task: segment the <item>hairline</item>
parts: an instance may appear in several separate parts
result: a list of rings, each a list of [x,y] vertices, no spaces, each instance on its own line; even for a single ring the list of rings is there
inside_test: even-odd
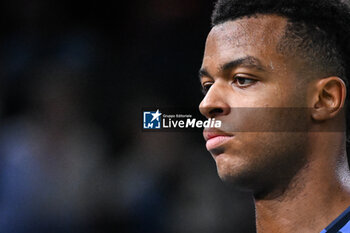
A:
[[[308,58],[308,54],[305,50],[299,49],[297,47],[291,40],[292,38],[288,34],[289,30],[289,26],[299,22],[304,23],[307,27],[311,27],[307,22],[301,21],[295,21],[290,17],[286,15],[272,12],[271,13],[267,12],[255,12],[257,13],[248,14],[231,18],[229,17],[225,20],[220,21],[216,24],[212,24],[212,29],[215,27],[220,26],[226,23],[230,22],[234,22],[238,20],[244,19],[248,19],[253,17],[257,18],[267,16],[278,16],[286,20],[285,25],[282,29],[279,36],[275,49],[277,53],[283,56],[288,60],[297,60],[301,61],[305,66],[299,67],[297,72],[304,75],[306,74],[310,74],[310,67],[312,67],[311,76],[314,76],[318,78],[323,78],[329,75],[325,70],[318,69],[321,65],[310,64],[314,61],[308,61],[304,54]],[[291,51],[287,48],[283,48],[284,44],[282,43],[286,43],[292,45],[295,47],[295,51]],[[311,80],[309,79],[299,79],[302,80]],[[333,76],[337,76],[336,74],[332,74]]]

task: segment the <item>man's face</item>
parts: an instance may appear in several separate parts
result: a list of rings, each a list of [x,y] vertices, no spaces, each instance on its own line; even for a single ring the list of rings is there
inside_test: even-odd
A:
[[[202,86],[208,90],[200,105],[200,111],[208,118],[214,118],[222,121],[222,126],[219,130],[224,132],[228,137],[218,137],[207,142],[207,148],[214,157],[220,178],[230,181],[242,187],[256,190],[268,186],[272,186],[277,182],[285,182],[298,171],[304,162],[306,143],[306,133],[288,132],[245,132],[237,130],[259,125],[275,126],[287,122],[286,116],[275,113],[271,114],[263,109],[276,108],[307,107],[307,84],[296,72],[295,62],[278,52],[277,46],[283,35],[286,24],[286,19],[280,16],[268,15],[260,15],[256,17],[238,19],[215,26],[210,32],[207,38],[202,66],[200,73]],[[205,137],[216,136],[209,133]]]

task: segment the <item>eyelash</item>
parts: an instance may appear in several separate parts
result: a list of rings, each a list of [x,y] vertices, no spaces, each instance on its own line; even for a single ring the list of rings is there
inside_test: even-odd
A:
[[[213,84],[212,82],[207,82],[203,84],[201,88],[202,93],[205,95],[206,95],[210,88]]]
[[[240,88],[246,88],[256,83],[258,81],[256,80],[251,78],[236,76],[235,77],[234,75],[232,84],[234,84]],[[204,83],[201,89],[202,89],[202,93],[205,95],[209,90],[210,88],[213,84],[213,82],[206,82],[208,83]],[[252,83],[244,86],[244,84],[242,85],[237,84],[239,80],[246,80],[244,81],[250,80],[248,81]]]
[[[251,78],[236,76],[234,78],[234,83],[237,83],[235,84],[239,83],[239,80],[243,80],[247,81],[247,80],[251,83],[249,84],[244,86],[244,84],[236,85],[239,86],[241,88],[245,88],[251,85],[252,85],[258,81],[256,80]]]

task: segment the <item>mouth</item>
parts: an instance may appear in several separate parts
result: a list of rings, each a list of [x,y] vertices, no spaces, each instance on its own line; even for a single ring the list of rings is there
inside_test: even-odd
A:
[[[206,147],[208,151],[212,151],[221,146],[234,137],[234,135],[230,134],[220,131],[209,132],[205,130],[203,131],[203,135],[206,141]]]

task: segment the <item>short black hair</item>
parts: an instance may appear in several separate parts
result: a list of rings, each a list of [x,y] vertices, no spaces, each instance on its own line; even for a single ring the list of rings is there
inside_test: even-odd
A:
[[[277,49],[289,53],[293,51],[300,54],[307,62],[312,63],[311,65],[327,75],[338,76],[344,81],[349,93],[350,67],[350,0],[218,0],[215,5],[211,20],[213,27],[228,21],[238,19],[244,17],[251,17],[260,14],[271,14],[281,16],[287,18],[287,24],[284,35],[279,44]],[[350,110],[349,97],[350,93],[347,94],[345,106],[348,158],[350,154]]]

